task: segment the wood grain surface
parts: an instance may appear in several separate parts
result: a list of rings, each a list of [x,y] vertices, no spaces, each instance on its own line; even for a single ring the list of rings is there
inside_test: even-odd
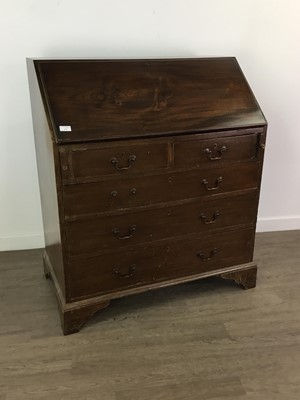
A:
[[[212,278],[112,301],[110,307],[100,312],[76,335],[62,336],[57,307],[52,285],[42,274],[41,250],[0,253],[0,313],[1,317],[0,334],[0,400],[125,400],[129,399],[148,400],[200,399],[257,400],[298,400],[300,391],[300,294],[299,287],[300,231],[257,234],[254,260],[260,265],[257,289],[242,292],[232,281]]]
[[[65,185],[63,188],[65,214],[69,216],[108,212],[123,209],[131,209],[137,207],[154,205],[158,203],[165,203],[166,208],[171,202],[190,199],[194,199],[217,194],[226,193],[230,194],[235,191],[239,191],[258,188],[261,169],[261,165],[254,163],[242,163],[240,166],[233,165],[226,168],[220,167],[198,171],[194,170],[188,173],[182,172],[177,172],[161,173],[149,176],[129,177],[125,179],[117,178],[101,182],[92,182],[75,185]]]
[[[150,209],[99,217],[94,216],[73,218],[66,226],[68,249],[70,257],[82,254],[91,254],[111,250],[118,252],[141,243],[145,244],[169,238],[199,233],[208,234],[218,230],[241,225],[253,226],[256,217],[258,196],[257,191],[253,190],[243,194],[233,195],[225,198],[217,196],[199,201],[188,202],[162,208]]]
[[[235,57],[226,58],[193,59],[137,60],[78,60],[35,60],[35,65],[42,79],[42,92],[48,103],[53,127],[58,142],[98,140],[152,136],[177,132],[194,132],[260,125],[267,124]],[[71,126],[72,132],[60,132],[59,126]]]
[[[69,283],[69,292],[72,299],[78,299],[106,293],[112,293],[127,288],[136,288],[158,282],[167,282],[178,277],[189,279],[190,276],[212,271],[216,274],[218,270],[251,262],[253,253],[253,228],[226,232],[186,239],[162,241],[154,245],[148,244],[139,248],[129,248],[125,251],[118,251],[96,257],[89,255],[84,258],[80,258],[69,261],[69,268],[72,272],[72,279]]]

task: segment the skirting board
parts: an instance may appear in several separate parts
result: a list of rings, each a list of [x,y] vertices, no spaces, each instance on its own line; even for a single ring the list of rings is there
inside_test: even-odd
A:
[[[0,237],[0,251],[25,250],[29,249],[44,248],[45,246],[44,241],[44,237],[43,233],[39,233],[37,234],[26,235],[18,236],[8,236]]]
[[[23,250],[27,249],[44,248],[44,240],[43,233],[39,233],[41,234],[37,234],[18,236],[8,236],[0,237],[0,251]],[[262,218],[258,219],[256,232],[260,232],[285,231],[288,230],[300,230],[300,216],[291,216],[293,217],[270,218]]]
[[[257,222],[256,232],[264,232],[283,231],[296,230],[300,230],[300,216],[291,216],[291,217],[269,218],[259,218]]]

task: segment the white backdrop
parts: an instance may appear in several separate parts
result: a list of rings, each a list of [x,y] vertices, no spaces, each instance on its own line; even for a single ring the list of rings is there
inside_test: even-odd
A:
[[[300,51],[300,2],[296,0],[133,0],[56,0],[0,0],[0,135],[1,139],[0,154],[0,250],[43,247],[43,232],[26,70],[25,57],[32,57],[173,57],[236,56],[269,122],[269,128],[259,214],[258,231],[300,229]]]

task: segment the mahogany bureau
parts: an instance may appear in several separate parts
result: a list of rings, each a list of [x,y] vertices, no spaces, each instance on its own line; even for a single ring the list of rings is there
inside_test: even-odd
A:
[[[53,279],[58,300],[63,332],[67,334],[76,332],[97,311],[107,306],[112,299],[132,294],[211,276],[233,279],[247,289],[255,286],[257,268],[253,261],[254,241],[267,123],[235,58],[212,58],[208,59],[118,60],[61,60],[27,59],[46,247],[44,257],[45,276]]]

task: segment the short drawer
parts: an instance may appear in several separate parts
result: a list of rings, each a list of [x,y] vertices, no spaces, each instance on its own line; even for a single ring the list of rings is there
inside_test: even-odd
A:
[[[209,196],[213,194],[225,193],[257,187],[259,183],[259,169],[257,163],[243,163],[237,166],[230,166],[198,171],[197,170],[173,173],[164,173],[157,175],[153,175],[142,177],[130,177],[120,180],[110,180],[103,182],[99,182],[67,185],[63,187],[64,195],[65,214],[67,217],[79,215],[83,215],[137,207],[186,199],[196,198],[204,196]]]
[[[253,259],[254,229],[246,229],[210,235],[204,235],[196,239],[182,241],[173,241],[163,245],[141,248],[143,249],[109,254],[70,261],[69,266],[70,279],[69,284],[69,298],[75,299],[138,287],[168,280],[173,278],[189,276],[249,262]]]
[[[192,233],[208,233],[217,229],[246,224],[254,224],[256,219],[257,199],[257,190],[248,193],[223,197],[212,198],[207,197],[192,203],[179,205],[157,209],[151,209],[133,212],[125,214],[71,221],[67,222],[67,239],[69,255],[74,256],[84,254],[90,254],[108,250],[119,251],[128,247],[143,243],[152,242],[158,240],[186,235]]]
[[[215,165],[233,162],[243,162],[253,160],[255,160],[257,156],[258,134],[254,133],[255,134],[247,134],[230,137],[223,137],[211,139],[205,139],[191,138],[186,141],[181,141],[174,144],[174,168],[197,168],[209,165]]]
[[[159,170],[166,168],[168,164],[168,147],[167,143],[157,142],[157,143],[144,144],[144,143],[131,145],[121,144],[113,146],[103,145],[74,145],[61,149],[61,159],[62,175],[64,180],[69,180],[100,177],[112,175],[121,176],[127,175],[132,173]]]

